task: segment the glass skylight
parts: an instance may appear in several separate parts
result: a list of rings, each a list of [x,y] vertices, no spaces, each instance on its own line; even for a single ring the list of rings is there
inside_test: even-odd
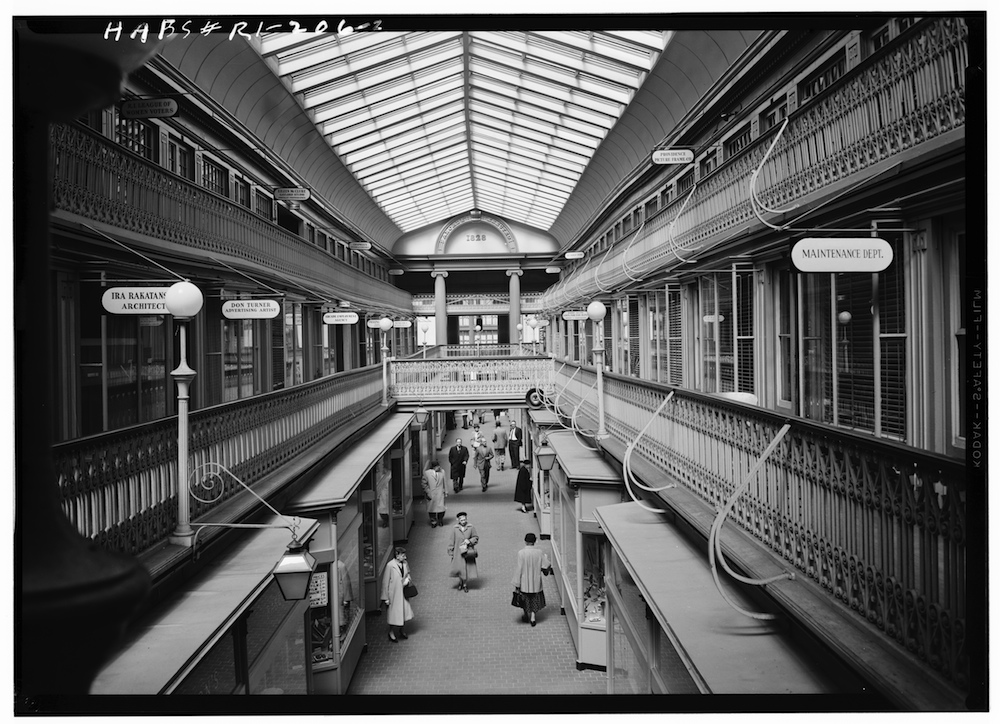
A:
[[[310,112],[318,128],[347,167],[381,208],[405,232],[475,208],[546,231],[555,221],[596,149],[627,107],[672,35],[657,31],[553,31],[398,32],[380,31],[348,35],[275,33],[262,35],[257,49]]]

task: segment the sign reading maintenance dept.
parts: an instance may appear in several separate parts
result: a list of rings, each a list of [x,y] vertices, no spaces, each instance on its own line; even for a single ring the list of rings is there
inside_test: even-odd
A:
[[[791,260],[796,269],[803,272],[854,272],[873,273],[883,271],[893,262],[893,251],[890,243],[878,238],[808,238],[797,241],[793,246],[791,252]]]

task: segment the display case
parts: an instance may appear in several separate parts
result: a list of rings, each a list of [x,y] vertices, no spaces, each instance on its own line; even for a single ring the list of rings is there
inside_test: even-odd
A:
[[[550,432],[547,442],[556,452],[556,462],[550,472],[551,484],[551,539],[556,577],[577,654],[577,667],[605,670],[607,659],[606,619],[607,613],[607,598],[605,590],[604,552],[607,542],[594,516],[595,509],[601,506],[619,504],[622,500],[624,490],[619,469],[609,463],[597,452],[583,447],[577,442],[572,432]]]
[[[412,458],[411,451],[413,446],[411,440],[411,431],[407,430],[397,441],[391,450],[390,465],[391,476],[390,491],[392,538],[394,542],[406,543],[408,537],[408,532],[413,522],[413,509]]]
[[[560,428],[559,421],[555,414],[546,409],[528,411],[528,430],[526,435],[528,448],[522,451],[532,462],[531,466],[533,475],[532,497],[541,540],[551,539],[552,522],[551,498],[551,482],[549,472],[542,470],[534,455],[536,449],[546,442],[547,436],[551,430]]]

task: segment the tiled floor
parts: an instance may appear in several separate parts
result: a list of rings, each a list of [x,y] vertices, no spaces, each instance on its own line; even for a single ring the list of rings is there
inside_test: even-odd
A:
[[[553,577],[545,578],[546,608],[539,614],[536,628],[521,622],[521,610],[510,605],[516,553],[524,544],[524,533],[539,533],[535,515],[521,513],[513,499],[516,471],[510,470],[509,461],[505,471],[492,470],[488,492],[481,492],[477,471],[470,465],[463,492],[448,495],[444,528],[430,528],[424,502],[416,503],[416,520],[406,544],[407,556],[419,594],[412,602],[416,618],[405,626],[410,639],[392,644],[383,615],[369,618],[369,647],[362,657],[348,690],[348,694],[487,695],[563,695],[608,693],[605,672],[577,669],[575,650],[565,616],[560,614],[560,596]],[[459,511],[465,511],[480,534],[479,578],[470,582],[468,594],[456,591],[457,579],[449,577],[450,560],[446,553],[449,532]],[[472,431],[459,428],[448,435],[440,455],[446,472],[447,451],[460,433],[467,445]],[[493,431],[492,416],[488,412],[483,430]],[[539,541],[537,545],[551,553],[549,541]]]

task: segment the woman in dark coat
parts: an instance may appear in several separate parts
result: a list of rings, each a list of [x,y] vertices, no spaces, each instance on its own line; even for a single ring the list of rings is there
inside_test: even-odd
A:
[[[527,459],[523,459],[520,461],[514,494],[514,500],[522,505],[520,509],[522,513],[527,513],[528,511],[526,506],[532,504],[532,484],[530,471]]]
[[[532,626],[536,626],[536,613],[546,606],[542,580],[543,575],[549,575],[552,571],[551,564],[547,556],[542,550],[535,548],[536,535],[530,532],[525,535],[525,547],[520,550],[517,555],[517,566],[512,580],[515,590],[520,593],[521,603],[523,610],[522,621],[530,622]]]

